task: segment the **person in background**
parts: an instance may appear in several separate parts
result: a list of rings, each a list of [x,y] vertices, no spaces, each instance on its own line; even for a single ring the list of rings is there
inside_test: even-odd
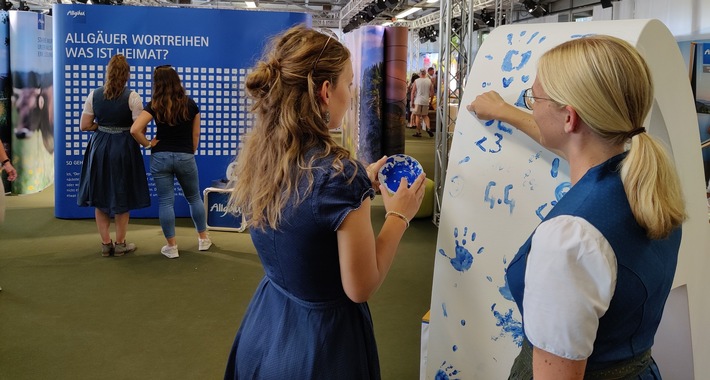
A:
[[[152,99],[131,126],[131,133],[138,143],[151,151],[150,169],[155,182],[159,203],[159,220],[167,244],[161,248],[161,253],[168,258],[178,258],[179,254],[175,230],[175,214],[174,210],[175,194],[174,180],[177,178],[189,206],[191,216],[198,235],[198,251],[206,251],[213,245],[207,233],[205,208],[200,194],[198,170],[194,155],[198,148],[200,136],[200,116],[198,106],[185,92],[177,72],[169,64],[156,67],[153,74]],[[155,119],[156,134],[151,141],[146,138],[147,125]]]
[[[143,108],[141,97],[135,92],[126,87],[130,72],[130,67],[124,56],[119,54],[112,57],[108,64],[104,86],[92,90],[86,98],[80,124],[81,131],[93,131],[84,155],[77,199],[77,204],[82,207],[94,207],[96,222],[102,242],[102,256],[121,256],[136,249],[135,243],[126,243],[126,234],[131,210],[150,206],[150,200],[144,163],[139,146],[131,137],[129,130],[134,119],[139,115]],[[115,220],[115,245],[111,239],[109,229],[112,215]]]
[[[478,96],[467,108],[483,120],[500,120],[512,125],[569,162],[572,187],[537,227],[507,267],[507,281],[523,318],[524,339],[522,351],[513,364],[510,379],[661,379],[650,351],[674,277],[681,238],[681,226],[686,217],[680,182],[671,160],[660,143],[647,133],[643,125],[654,100],[654,89],[647,63],[630,44],[615,37],[594,35],[571,40],[551,49],[540,57],[535,82],[523,95],[525,107],[532,110],[532,115],[504,101],[499,94],[491,91]]]
[[[12,164],[12,162],[7,153],[4,146],[4,143],[0,139],[0,170],[5,171],[7,174],[9,181],[14,181],[17,176],[16,170]],[[3,189],[0,193],[4,194],[5,192]]]
[[[437,87],[437,74],[436,70],[434,66],[432,66],[427,69],[427,74],[431,81],[433,86],[434,92],[436,95]]]
[[[419,74],[413,73],[410,80],[410,83],[408,84],[406,96],[407,97],[406,102],[406,109],[409,116],[406,120],[409,120],[409,128],[416,129],[415,120],[415,116],[414,112],[415,108],[413,103],[411,101],[412,95],[411,97],[414,81],[419,78]]]
[[[430,137],[434,135],[430,127],[430,119],[428,115],[431,98],[434,94],[432,82],[426,75],[426,69],[421,69],[419,74],[420,78],[414,81],[414,83],[411,94],[411,103],[414,104],[415,109],[414,113],[415,117],[416,131],[413,135],[415,137],[421,137],[421,124],[423,119],[426,130]]]
[[[253,102],[256,123],[237,159],[236,178],[228,207],[239,207],[245,215],[252,239],[265,270],[265,275],[249,305],[230,352],[225,379],[380,379],[380,369],[371,316],[367,302],[384,280],[394,259],[400,240],[424,197],[423,173],[410,186],[404,178],[394,196],[380,186],[386,213],[383,226],[377,236],[373,231],[370,209],[379,168],[386,162],[383,158],[365,168],[332,138],[329,131],[339,127],[351,102],[353,71],[349,50],[335,38],[298,25],[275,38],[246,80],[246,88]]]
[[[0,140],[0,174],[3,170],[7,173],[7,177],[8,181],[14,181],[17,177],[17,173],[4,147],[2,140]],[[4,202],[5,192],[4,185],[1,177],[0,179],[0,224],[4,222],[5,210]]]
[[[14,181],[17,176],[17,172],[13,166],[11,161],[5,150],[2,140],[0,140],[0,174],[3,170],[7,173],[7,177],[9,181]],[[0,177],[0,224],[4,223],[5,210],[4,199],[5,195],[5,191],[3,183]],[[0,292],[2,289],[0,286]]]

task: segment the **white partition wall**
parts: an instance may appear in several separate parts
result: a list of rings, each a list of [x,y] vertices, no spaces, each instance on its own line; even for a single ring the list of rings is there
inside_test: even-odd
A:
[[[508,289],[505,277],[506,266],[535,227],[569,188],[568,166],[565,162],[510,126],[498,121],[480,121],[462,107],[459,112],[449,157],[440,222],[433,284],[426,378],[505,379],[522,341],[522,320]],[[672,294],[673,313],[666,313],[654,350],[664,376],[671,379],[697,379],[710,372],[710,333],[707,328],[710,312],[705,291],[710,287],[709,228],[706,211],[696,114],[686,69],[675,40],[666,27],[656,19],[572,23],[509,25],[494,29],[481,47],[471,68],[462,104],[469,104],[478,94],[495,89],[508,101],[522,106],[522,92],[533,84],[538,59],[545,51],[567,40],[590,34],[609,34],[625,39],[638,48],[648,61],[656,86],[656,101],[646,126],[649,132],[668,144],[682,180],[690,217],[684,227],[679,264]],[[664,362],[689,363],[683,366],[664,366]],[[664,349],[677,344],[676,350]],[[692,335],[692,349],[687,337]]]

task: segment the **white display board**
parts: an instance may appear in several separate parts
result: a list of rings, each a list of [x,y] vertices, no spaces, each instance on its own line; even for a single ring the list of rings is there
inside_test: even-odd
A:
[[[570,187],[568,163],[538,145],[524,134],[499,121],[479,121],[462,106],[458,115],[449,157],[439,228],[433,285],[427,361],[425,379],[505,379],[522,342],[522,317],[510,295],[505,278],[507,265],[535,227]],[[565,41],[591,34],[609,34],[625,39],[638,48],[647,60],[656,85],[656,102],[646,124],[648,132],[669,144],[681,178],[690,217],[684,228],[680,259],[674,288],[686,284],[689,310],[682,310],[670,320],[666,317],[663,325],[684,325],[692,332],[694,364],[671,375],[661,369],[668,378],[679,379],[692,378],[692,365],[696,374],[710,374],[710,335],[704,321],[710,320],[703,290],[710,287],[708,251],[710,247],[696,116],[687,73],[676,42],[666,27],[656,19],[573,23],[509,25],[494,29],[482,45],[471,68],[462,104],[469,104],[478,95],[489,90],[496,90],[509,102],[522,106],[522,92],[533,84],[538,59],[547,50]],[[655,355],[660,366],[669,359]],[[685,340],[686,352],[690,356],[690,343]],[[669,344],[656,340],[656,346]]]

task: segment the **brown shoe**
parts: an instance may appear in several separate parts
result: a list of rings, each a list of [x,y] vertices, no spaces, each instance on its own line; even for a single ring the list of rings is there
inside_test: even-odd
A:
[[[113,242],[111,242],[106,244],[102,243],[102,257],[108,257],[114,254],[114,247]]]

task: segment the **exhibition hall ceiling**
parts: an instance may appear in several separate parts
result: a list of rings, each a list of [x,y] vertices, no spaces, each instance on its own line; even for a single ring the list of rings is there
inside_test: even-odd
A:
[[[389,21],[393,21],[399,25],[406,25],[419,27],[438,24],[438,15],[440,8],[440,0],[254,0],[250,1],[238,0],[28,0],[24,1],[16,0],[5,1],[14,5],[14,9],[21,9],[23,5],[33,10],[51,9],[52,4],[59,2],[70,3],[83,3],[114,6],[120,5],[143,6],[156,6],[251,10],[274,11],[303,12],[311,14],[313,18],[313,26],[320,28],[342,28],[355,19],[361,16],[365,20],[359,20],[359,25],[366,24],[380,25]],[[467,4],[476,12],[486,8],[492,12],[495,6],[495,0],[464,0],[457,4]],[[518,0],[502,0],[502,9],[510,9],[511,5],[518,7],[523,7]],[[411,8],[419,8],[419,10],[407,16],[397,16]],[[425,25],[410,25],[417,21],[426,20]],[[458,12],[458,5],[452,7],[454,14]]]

